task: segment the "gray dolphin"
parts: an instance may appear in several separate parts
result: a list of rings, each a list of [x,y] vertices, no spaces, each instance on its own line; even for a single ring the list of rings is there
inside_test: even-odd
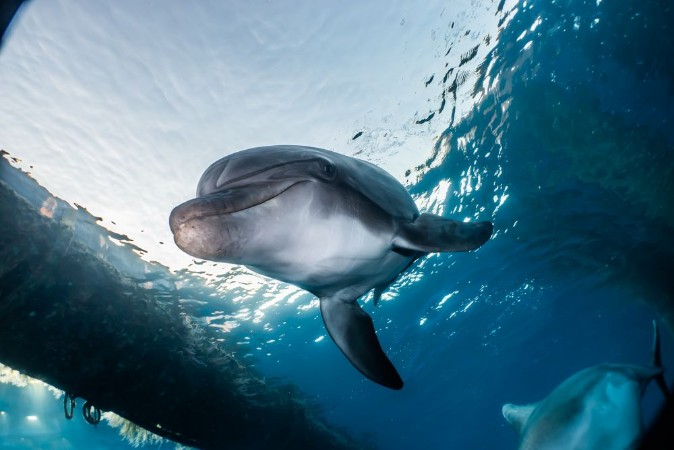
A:
[[[374,288],[375,305],[384,289],[418,258],[428,252],[465,251],[478,248],[490,238],[493,228],[491,222],[465,223],[430,214],[420,214],[413,200],[403,186],[385,171],[367,162],[322,149],[300,146],[269,146],[240,151],[218,160],[205,171],[198,184],[197,197],[176,207],[170,215],[170,225],[177,246],[194,257],[244,265],[256,272],[300,287],[319,297],[322,316],[329,335],[354,366],[371,380],[393,389],[403,388],[402,379],[383,351],[376,335],[372,320],[357,303],[358,298]]]
[[[663,376],[658,329],[654,321],[654,332],[652,362],[650,366],[618,364],[602,364],[579,371],[563,382],[541,401],[527,405],[506,404],[502,408],[503,416],[521,436],[520,449],[555,450],[623,450],[637,446],[643,430],[642,412],[640,400],[649,382],[654,378],[666,397],[670,395]]]

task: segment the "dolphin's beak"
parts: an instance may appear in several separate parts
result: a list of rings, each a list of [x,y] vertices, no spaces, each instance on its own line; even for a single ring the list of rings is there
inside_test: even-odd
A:
[[[169,224],[171,232],[175,235],[179,225],[183,221],[179,218],[180,214],[175,211],[180,207],[175,207],[171,212],[169,218]]]
[[[192,220],[212,216],[229,214],[250,208],[265,202],[279,195],[291,187],[306,180],[289,178],[273,182],[255,183],[234,187],[214,193],[201,196],[186,202],[174,208],[169,217],[169,224],[174,236],[179,229],[180,225]]]
[[[183,224],[192,219],[217,214],[217,212],[212,202],[210,203],[205,202],[200,198],[195,198],[179,205],[173,209],[169,217],[169,225],[172,232],[175,235],[179,229],[180,225]]]
[[[228,214],[249,208],[269,199],[278,194],[267,186],[261,186],[251,185],[249,186],[242,186],[225,190],[193,199],[186,202],[174,208],[169,217],[169,224],[174,236],[180,225],[191,220],[212,216]]]
[[[215,260],[219,260],[227,251],[231,251],[230,244],[236,239],[238,227],[233,225],[228,218],[228,213],[231,212],[232,203],[227,195],[216,194],[209,196],[192,199],[174,208],[169,217],[169,225],[173,234],[174,241],[179,248],[188,254],[197,258]]]

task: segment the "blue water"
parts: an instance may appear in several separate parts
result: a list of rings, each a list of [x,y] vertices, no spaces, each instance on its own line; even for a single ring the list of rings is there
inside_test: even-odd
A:
[[[674,340],[672,336],[672,241],[674,185],[673,83],[671,59],[666,56],[668,32],[672,16],[671,6],[663,2],[645,8],[640,2],[585,2],[521,3],[494,50],[486,57],[484,76],[500,80],[471,115],[447,129],[442,137],[450,151],[433,169],[418,167],[420,181],[410,188],[418,196],[449,183],[445,212],[482,219],[493,217],[497,235],[475,254],[432,255],[412,269],[412,274],[396,286],[396,298],[371,311],[381,339],[406,382],[403,392],[389,392],[364,380],[339,358],[338,350],[326,340],[307,348],[306,343],[323,332],[318,318],[285,319],[304,335],[286,336],[284,345],[268,346],[273,355],[259,363],[263,370],[290,378],[319,399],[333,421],[358,434],[369,435],[382,448],[516,448],[517,436],[499,414],[504,402],[529,403],[541,399],[574,371],[602,362],[649,363],[652,319],[661,318],[664,366],[674,364]],[[647,422],[663,401],[655,386],[650,386],[643,401]],[[482,186],[462,194],[461,182],[472,175]],[[447,110],[431,120],[448,120]],[[497,208],[504,193],[508,198]]]
[[[434,147],[418,150],[423,155],[432,155],[424,164],[409,168],[408,187],[417,200],[448,216],[494,221],[495,237],[475,253],[431,255],[417,262],[391,289],[377,309],[369,300],[363,308],[372,315],[381,343],[406,383],[402,392],[389,391],[363,378],[330,342],[316,308],[305,311],[297,308],[312,301],[308,294],[293,300],[288,296],[265,312],[264,322],[246,321],[224,338],[240,340],[242,357],[266,375],[291,381],[321,406],[328,421],[384,449],[439,448],[515,449],[519,438],[500,415],[503,403],[523,404],[540,400],[564,379],[580,369],[603,362],[646,364],[650,361],[651,321],[656,318],[661,328],[664,367],[674,368],[674,244],[674,63],[671,57],[674,15],[670,1],[572,1],[522,2],[496,9],[503,22],[488,54],[476,52],[481,61],[476,70],[457,65],[444,82],[444,69],[426,86],[419,81],[419,89],[431,97],[429,122],[443,130]],[[189,313],[219,325],[219,311],[230,311],[237,294],[234,288],[220,300]],[[468,93],[479,102],[466,117],[453,116],[454,92]],[[653,384],[643,398],[646,423],[650,423],[664,400]],[[66,436],[98,436],[109,431],[80,428],[60,430]],[[91,448],[115,448],[124,446],[112,432]],[[234,307],[254,309],[270,299],[259,294]],[[674,383],[674,369],[665,374],[670,385]],[[446,61],[457,60],[450,50]]]
[[[474,254],[430,256],[396,287],[396,298],[371,311],[382,341],[407,382],[403,392],[389,392],[364,380],[340,359],[340,354],[328,340],[306,347],[315,337],[324,334],[318,317],[283,317],[284,329],[302,327],[278,343],[264,347],[272,354],[258,362],[263,371],[294,380],[323,404],[330,419],[357,434],[369,435],[382,448],[515,448],[517,437],[500,415],[500,406],[506,402],[527,403],[539,400],[573,372],[601,362],[648,363],[650,356],[651,320],[665,314],[671,322],[672,284],[668,277],[672,266],[672,202],[674,185],[672,151],[672,72],[643,27],[666,27],[666,6],[646,12],[635,3],[615,9],[612,5],[576,2],[521,5],[486,62],[494,64],[485,76],[501,80],[471,115],[448,129],[442,138],[451,149],[435,168],[419,167],[420,180],[410,191],[421,196],[450,181],[445,211],[482,219],[493,216],[497,236]],[[656,388],[649,387],[643,402],[648,421],[662,401]],[[673,364],[674,343],[670,329],[663,334],[664,366]],[[461,179],[480,176],[481,188],[461,194]],[[497,208],[504,193],[508,198]]]

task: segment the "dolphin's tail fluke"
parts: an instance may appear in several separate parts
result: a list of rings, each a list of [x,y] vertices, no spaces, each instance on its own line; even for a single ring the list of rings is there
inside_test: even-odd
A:
[[[651,363],[652,365],[662,369],[659,374],[655,376],[655,380],[660,389],[665,397],[669,399],[671,398],[671,393],[666,383],[664,376],[664,368],[662,364],[661,355],[661,350],[659,330],[657,324],[655,320],[653,320],[653,325],[654,333],[653,338],[652,359]]]

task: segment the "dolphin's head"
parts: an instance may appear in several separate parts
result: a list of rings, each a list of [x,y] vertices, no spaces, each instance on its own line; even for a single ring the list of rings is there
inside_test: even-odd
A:
[[[296,182],[317,180],[330,181],[336,177],[337,171],[335,164],[327,155],[314,151],[310,148],[287,148],[279,146],[273,147],[264,147],[245,150],[223,158],[212,164],[204,173],[199,182],[197,190],[197,198],[243,186],[274,185],[285,185],[290,181]]]
[[[306,148],[274,146],[250,149],[225,157],[212,164],[203,174],[197,187],[197,197],[174,208],[168,220],[178,248],[195,257],[217,261],[235,261],[253,232],[253,225],[241,219],[240,213],[234,221],[232,214],[252,209],[279,196],[292,187],[301,183],[318,182],[329,183],[334,181],[338,174],[336,163],[325,154]]]

